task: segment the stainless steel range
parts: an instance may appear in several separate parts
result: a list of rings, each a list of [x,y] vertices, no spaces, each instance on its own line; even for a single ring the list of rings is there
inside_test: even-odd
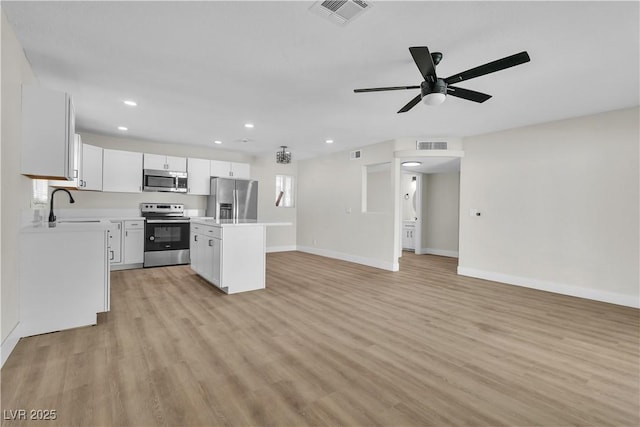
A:
[[[149,267],[186,264],[190,263],[190,252],[189,248],[190,238],[190,219],[184,215],[184,204],[141,203],[141,215],[146,218],[145,227],[144,267]]]

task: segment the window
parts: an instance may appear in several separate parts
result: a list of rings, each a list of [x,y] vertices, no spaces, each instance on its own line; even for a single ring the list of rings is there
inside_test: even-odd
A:
[[[275,205],[278,207],[294,207],[294,195],[293,180],[293,176],[285,175],[276,175],[275,196]]]
[[[37,209],[46,208],[49,199],[48,194],[48,180],[35,179],[31,181],[33,185],[32,192],[32,203],[31,201],[32,208]]]

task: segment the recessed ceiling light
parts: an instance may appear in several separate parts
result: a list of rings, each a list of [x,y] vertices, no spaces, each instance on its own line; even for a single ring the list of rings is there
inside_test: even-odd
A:
[[[129,130],[128,129],[127,127],[122,126],[118,126],[118,130],[125,131]]]
[[[325,141],[327,144],[331,144],[334,143],[334,140],[330,139],[328,139]]]
[[[217,144],[222,144],[222,141],[218,140],[215,140],[214,143]]]
[[[123,101],[124,104],[128,106],[137,106],[137,103],[135,101],[131,100],[127,100]]]
[[[251,123],[245,123],[244,126],[246,128],[254,128],[254,125]]]
[[[402,166],[413,167],[420,166],[421,164],[421,162],[415,161],[405,161],[407,162],[402,162]]]

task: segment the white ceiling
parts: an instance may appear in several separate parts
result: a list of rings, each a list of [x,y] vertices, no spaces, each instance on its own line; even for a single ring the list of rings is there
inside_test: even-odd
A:
[[[418,2],[380,1],[343,28],[310,12],[311,2],[238,1],[234,2],[2,2],[2,7],[15,29],[33,69],[44,86],[72,93],[76,106],[79,129],[118,136],[117,125],[128,126],[127,136],[165,142],[195,144],[256,154],[275,152],[280,145],[287,145],[297,159],[353,148],[399,137],[459,137],[639,105],[639,2]],[[402,91],[353,94],[353,88],[420,84],[420,76],[407,47],[423,45],[445,54],[436,72],[443,77],[525,50],[529,53],[532,62],[465,82],[459,86],[494,95],[487,103],[479,104],[451,97],[439,107],[417,106],[405,115],[395,113],[419,91]],[[139,105],[135,108],[123,106],[123,99],[135,99]],[[255,129],[244,129],[244,122],[254,122]],[[330,146],[324,142],[328,137],[336,142]],[[216,139],[224,141],[222,145],[211,144]]]
[[[401,168],[403,172],[410,173],[452,173],[460,171],[461,161],[461,157],[442,157],[438,156],[430,157],[422,156],[424,157],[403,157],[401,162],[413,161],[421,163],[417,166],[402,166]]]

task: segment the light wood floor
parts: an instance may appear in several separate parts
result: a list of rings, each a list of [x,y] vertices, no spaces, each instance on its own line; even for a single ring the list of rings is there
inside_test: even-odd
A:
[[[486,426],[639,425],[639,310],[456,276],[457,259],[406,254],[401,258],[401,272],[394,273],[297,252],[267,255],[267,289],[227,297],[200,279],[186,266],[112,272],[112,312],[101,316],[99,325],[22,339],[1,371],[2,409],[6,411],[20,409],[56,409],[57,421],[31,424],[71,426],[302,426],[306,425],[349,426]],[[4,419],[2,426],[26,425]]]

